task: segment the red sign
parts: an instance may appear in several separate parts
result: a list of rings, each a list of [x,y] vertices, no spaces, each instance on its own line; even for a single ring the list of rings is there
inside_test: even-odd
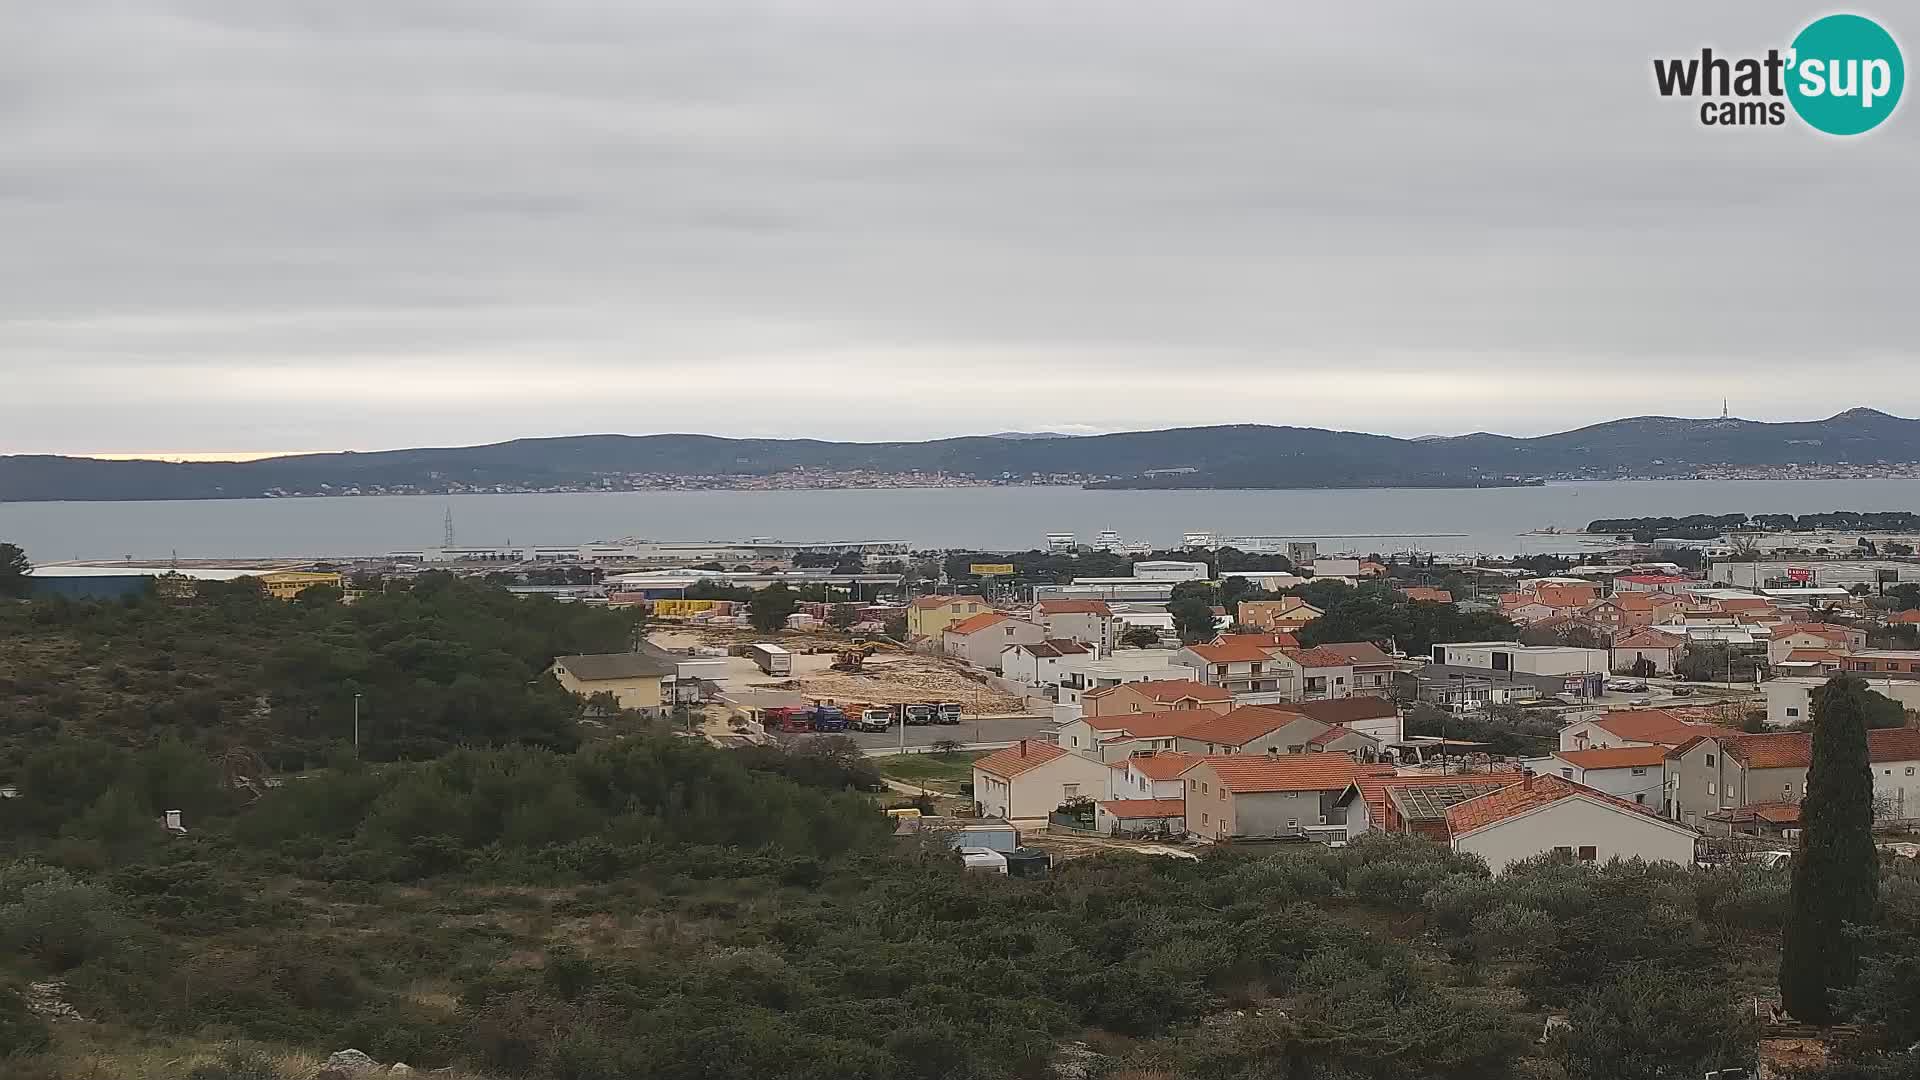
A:
[[[1788,568],[1787,575],[1790,581],[1801,583],[1805,583],[1810,581],[1813,577],[1813,573],[1810,569],[1802,568]]]

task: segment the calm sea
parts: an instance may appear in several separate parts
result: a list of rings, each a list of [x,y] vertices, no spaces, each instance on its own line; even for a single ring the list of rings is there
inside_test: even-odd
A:
[[[370,555],[440,543],[446,513],[452,511],[459,544],[567,544],[632,536],[663,540],[727,540],[758,536],[797,540],[900,539],[927,548],[1027,549],[1043,545],[1046,532],[1073,531],[1085,542],[1100,530],[1114,529],[1126,540],[1173,546],[1190,530],[1318,540],[1323,550],[1459,552],[1497,554],[1577,551],[1578,538],[1537,533],[1550,527],[1576,531],[1593,518],[1701,513],[1920,510],[1920,480],[1808,480],[1804,481],[1644,481],[1566,483],[1532,488],[1451,490],[1401,489],[1322,491],[1087,491],[1075,488],[898,489],[770,492],[727,491],[375,497],[266,500],[70,503],[0,503],[0,540],[21,544],[35,561],[120,558],[308,557]]]

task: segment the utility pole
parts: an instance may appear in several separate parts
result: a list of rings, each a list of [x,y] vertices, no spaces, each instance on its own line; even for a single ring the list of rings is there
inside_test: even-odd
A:
[[[360,705],[362,694],[356,691],[353,695],[353,742],[355,757],[358,758],[360,749]]]

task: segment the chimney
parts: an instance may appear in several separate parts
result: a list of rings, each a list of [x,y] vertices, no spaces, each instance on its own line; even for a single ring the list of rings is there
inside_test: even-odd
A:
[[[1530,769],[1522,769],[1522,786],[1524,790],[1531,791],[1533,788],[1534,772]]]
[[[1027,757],[1027,740],[1023,738],[1019,741],[1019,749],[1020,757],[1024,758]]]

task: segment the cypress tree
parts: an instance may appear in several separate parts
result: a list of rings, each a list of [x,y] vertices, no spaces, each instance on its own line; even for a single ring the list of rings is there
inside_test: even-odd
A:
[[[1790,913],[1786,924],[1780,978],[1783,1005],[1797,1020],[1824,1025],[1833,1021],[1834,992],[1852,984],[1858,971],[1857,948],[1846,932],[1847,925],[1871,923],[1877,900],[1879,865],[1872,834],[1872,778],[1867,745],[1868,688],[1860,678],[1842,675],[1832,678],[1812,696],[1811,761],[1803,799],[1800,843],[1793,861]]]

